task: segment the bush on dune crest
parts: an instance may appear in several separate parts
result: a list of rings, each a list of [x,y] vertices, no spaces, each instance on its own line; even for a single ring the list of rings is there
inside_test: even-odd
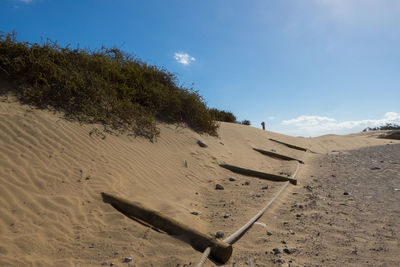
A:
[[[213,108],[209,110],[209,111],[214,120],[220,121],[233,123],[237,123],[237,120],[233,113],[232,113],[228,111],[220,110]]]
[[[90,123],[99,123],[118,131],[128,131],[137,135],[145,136],[152,140],[159,134],[155,119],[170,123],[184,123],[197,132],[217,135],[218,124],[214,121],[214,117],[197,91],[179,86],[176,76],[163,68],[150,65],[116,48],[108,49],[103,47],[97,50],[72,49],[68,47],[62,47],[49,40],[41,44],[16,41],[16,33],[0,35],[0,77],[12,82],[17,82],[17,94],[22,101],[40,107],[50,106],[63,111],[67,117]]]

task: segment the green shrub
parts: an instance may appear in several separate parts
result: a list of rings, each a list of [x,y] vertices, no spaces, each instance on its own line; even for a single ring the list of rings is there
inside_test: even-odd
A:
[[[240,123],[242,124],[245,125],[249,125],[247,126],[251,125],[251,122],[249,120],[244,120]]]
[[[209,110],[209,111],[214,120],[226,122],[237,123],[236,118],[233,114],[233,113],[227,111],[215,109],[216,108],[213,108]]]
[[[181,122],[201,133],[217,135],[218,124],[214,121],[214,117],[197,91],[179,86],[176,76],[163,68],[150,65],[116,48],[109,49],[104,47],[94,50],[72,49],[68,47],[61,47],[56,43],[48,40],[42,44],[23,42],[17,41],[15,32],[8,34],[0,34],[0,78],[10,81],[18,82],[16,92],[22,101],[43,108],[50,106],[65,112],[67,117],[90,123],[101,123],[118,131],[129,131],[137,135],[145,136],[153,140],[160,133],[156,126],[156,119],[170,123]]]

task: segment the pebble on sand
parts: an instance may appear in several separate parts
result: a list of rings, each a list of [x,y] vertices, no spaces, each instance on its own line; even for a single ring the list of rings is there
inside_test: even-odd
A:
[[[218,238],[223,238],[224,236],[224,232],[220,231],[218,231],[217,233],[216,231],[215,237]]]
[[[125,257],[123,260],[123,262],[131,262],[132,261],[132,257]]]
[[[218,184],[216,184],[215,189],[218,190],[224,190],[224,187],[222,185]]]
[[[198,139],[197,144],[201,147],[207,147],[207,146],[203,141],[199,140]]]

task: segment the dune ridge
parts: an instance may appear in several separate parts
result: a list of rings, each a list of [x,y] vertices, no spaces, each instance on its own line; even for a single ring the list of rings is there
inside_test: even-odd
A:
[[[159,124],[161,135],[154,143],[144,138],[123,135],[119,136],[103,132],[101,125],[89,125],[65,120],[62,114],[54,111],[40,110],[18,103],[12,95],[4,95],[0,101],[0,266],[98,266],[104,262],[120,264],[124,256],[131,256],[137,266],[173,266],[196,261],[202,254],[179,239],[156,232],[127,218],[101,201],[100,192],[114,193],[121,197],[145,203],[151,207],[210,235],[221,229],[227,234],[234,231],[258,211],[279,188],[279,184],[235,174],[218,166],[225,163],[276,174],[283,173],[289,175],[295,170],[297,162],[284,161],[266,157],[252,149],[273,150],[305,162],[303,173],[307,170],[307,155],[271,141],[267,138],[277,139],[311,149],[319,153],[326,153],[336,149],[347,149],[386,144],[393,141],[377,139],[367,133],[353,136],[328,136],[317,138],[296,138],[233,123],[220,123],[220,138],[198,134],[182,126]],[[255,247],[254,242],[247,240],[237,243],[233,257],[243,248],[250,249]],[[207,144],[207,148],[199,147],[196,142],[200,139]],[[217,191],[214,186],[219,182],[226,190]],[[228,219],[222,218],[227,212],[231,215]],[[234,177],[236,182],[229,181],[228,177]],[[263,186],[268,186],[268,190],[261,190]],[[199,212],[197,216],[190,213],[194,211]],[[302,187],[300,170],[299,180]]]

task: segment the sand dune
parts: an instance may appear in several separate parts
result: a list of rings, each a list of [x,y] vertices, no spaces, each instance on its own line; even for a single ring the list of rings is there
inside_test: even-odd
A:
[[[275,174],[291,175],[296,167],[297,162],[274,159],[256,152],[253,148],[275,151],[304,161],[299,174],[299,187],[303,187],[302,176],[310,167],[308,163],[309,153],[300,152],[268,140],[272,138],[308,148],[321,154],[330,153],[334,150],[345,150],[381,145],[396,141],[377,139],[372,133],[344,136],[325,136],[317,138],[295,138],[236,124],[221,123],[220,137],[202,136],[184,127],[174,125],[160,124],[161,137],[153,144],[146,139],[123,135],[118,136],[102,132],[101,125],[85,125],[65,120],[60,113],[36,109],[20,104],[11,96],[2,96],[0,104],[0,266],[98,266],[105,262],[121,265],[123,257],[132,256],[134,266],[175,266],[197,262],[201,254],[186,243],[174,237],[159,233],[124,216],[101,200],[101,192],[112,193],[144,204],[210,235],[222,229],[228,236],[257,212],[274,194],[281,184],[235,174],[221,168],[218,164],[224,163]],[[259,251],[262,241],[250,234],[236,244],[231,262],[243,260],[243,251]],[[196,143],[200,139],[207,144],[208,148],[202,148]],[[216,183],[222,184],[226,190],[214,190]],[[268,216],[273,216],[273,210],[261,220],[268,224]],[[222,218],[225,213],[232,214],[228,219]],[[228,177],[234,177],[237,181],[229,182]],[[194,211],[199,212],[197,216],[190,213]],[[268,190],[261,189],[268,185]],[[276,206],[283,205],[279,201]]]

